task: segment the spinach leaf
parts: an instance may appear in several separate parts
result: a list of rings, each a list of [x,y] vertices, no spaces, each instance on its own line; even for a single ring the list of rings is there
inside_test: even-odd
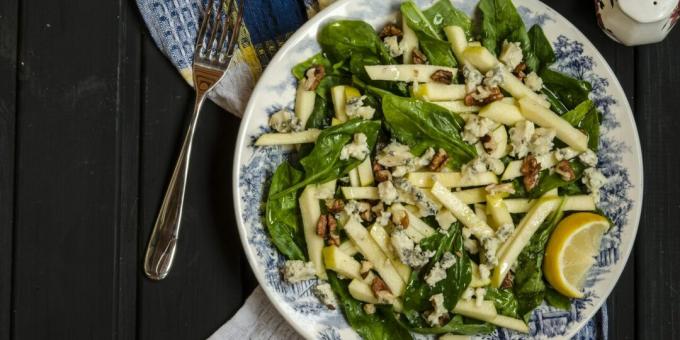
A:
[[[331,96],[330,92],[332,87],[340,85],[347,85],[351,83],[351,79],[347,76],[343,75],[326,75],[320,82],[316,90],[317,95],[327,100],[330,100]]]
[[[593,151],[597,152],[599,146],[600,132],[600,115],[597,110],[593,109],[588,112],[584,118],[581,123],[580,128],[585,131],[589,138],[588,143],[588,147]]]
[[[333,66],[331,62],[322,53],[318,53],[293,67],[292,72],[296,79],[300,80],[305,77],[305,73],[308,69],[314,65],[322,65],[327,73],[331,71]]]
[[[272,241],[277,248],[287,259],[294,260],[307,260],[303,251],[306,247],[300,219],[298,212],[298,204],[296,192],[293,191],[276,199],[271,198],[276,194],[302,180],[302,172],[294,168],[285,160],[276,170],[272,178],[272,181],[269,189],[265,212],[267,229]]]
[[[513,285],[513,290],[518,302],[518,313],[526,322],[530,318],[533,310],[541,304],[544,299],[546,290],[546,285],[543,279],[542,265],[544,256],[545,248],[551,234],[564,215],[563,210],[565,200],[563,199],[559,207],[548,217],[531,238],[529,244],[523,249],[518,258]]]
[[[569,298],[561,294],[551,287],[546,287],[545,298],[546,302],[551,306],[557,308],[568,311],[571,309],[571,302]]]
[[[513,293],[512,290],[508,289],[498,288],[500,289],[492,288],[488,288],[485,296],[485,300],[489,300],[493,302],[497,311],[499,314],[515,318],[517,318],[517,314],[518,302]]]
[[[421,50],[427,57],[430,64],[435,65],[451,67],[457,66],[457,61],[453,55],[449,43],[443,40],[443,36],[441,32],[441,27],[436,28],[412,1],[403,2],[401,6],[402,17],[410,28],[414,30],[419,40]]]
[[[409,0],[402,3],[400,7],[403,21],[404,19],[409,27],[415,31],[420,32],[424,35],[437,39],[443,39],[443,35],[433,25],[413,1]]]
[[[551,110],[561,115],[565,113],[569,110],[560,99],[556,93],[552,91],[548,86],[542,86],[541,93],[545,95],[546,100],[551,104]]]
[[[569,196],[576,195],[585,194],[586,192],[582,186],[578,183],[574,182],[561,187],[560,187],[558,192],[560,197],[561,196]]]
[[[389,309],[379,308],[375,314],[367,314],[363,309],[363,303],[353,298],[349,293],[346,283],[340,280],[335,273],[327,270],[328,280],[334,292],[337,297],[342,311],[349,324],[362,338],[371,340],[412,339],[411,335],[394,317],[394,313]]]
[[[412,98],[408,98],[391,95],[386,95],[382,97],[383,110],[386,124],[393,137],[402,143],[409,145],[415,154],[421,153],[428,147],[442,148],[446,150],[449,156],[449,164],[457,168],[471,160],[477,155],[474,147],[464,142],[459,134],[465,122],[459,116],[435,104]]]
[[[394,59],[390,56],[389,52],[377,35],[372,26],[363,21],[349,20],[338,20],[323,27],[318,34],[318,41],[326,55],[334,62],[340,62],[357,53],[376,56],[380,60],[382,64],[395,64]]]
[[[295,191],[307,185],[325,182],[344,176],[351,170],[357,167],[362,161],[352,158],[345,160],[340,160],[339,158],[342,148],[351,141],[355,133],[362,133],[366,135],[369,151],[374,148],[378,133],[381,126],[381,121],[353,119],[342,124],[330,127],[323,130],[320,134],[313,148],[309,154],[300,160],[300,163],[304,169],[305,173],[305,179],[274,195],[274,199]]]
[[[569,162],[574,172],[575,176],[574,180],[568,181],[564,180],[559,174],[555,173],[550,174],[549,169],[547,169],[540,172],[538,185],[529,192],[529,196],[533,198],[538,198],[550,190],[563,187],[573,183],[577,183],[582,176],[585,167],[579,160],[573,160]]]
[[[486,322],[482,323],[471,321],[467,323],[465,321],[460,315],[455,315],[445,326],[430,328],[412,328],[411,330],[417,333],[426,334],[440,334],[449,333],[467,335],[472,335],[487,334],[496,330],[497,326]]]
[[[472,25],[470,17],[464,12],[455,8],[452,4],[450,0],[439,0],[430,7],[422,12],[423,14],[432,26],[437,32],[441,32],[444,27],[453,25],[460,26],[464,31],[467,37],[471,37],[471,25]]]
[[[590,111],[594,109],[594,103],[590,100],[585,100],[579,104],[573,109],[563,114],[562,117],[564,119],[568,122],[575,127],[579,127],[580,123],[586,116]]]
[[[521,17],[518,13],[511,0],[480,0],[478,7],[482,16],[481,29],[482,45],[489,49],[493,54],[499,54],[504,41],[513,42],[519,42],[523,51],[525,62],[529,65],[537,65],[536,57],[531,47],[529,37]]]
[[[308,129],[313,128],[322,129],[330,125],[331,117],[331,112],[328,103],[327,99],[317,94],[316,97],[313,110],[308,119],[304,128]]]
[[[531,60],[527,59],[527,65],[530,71],[538,71],[550,65],[555,62],[556,57],[551,45],[544,33],[542,29],[539,25],[534,25],[529,29],[528,33],[530,44],[529,48],[535,57]]]
[[[403,297],[404,303],[404,309],[408,311],[414,311],[419,313],[432,308],[431,304],[429,300],[431,296],[439,293],[443,293],[445,307],[450,310],[454,308],[463,292],[468,286],[471,280],[471,267],[470,260],[463,247],[463,238],[460,224],[454,224],[447,234],[438,233],[422,240],[420,245],[423,250],[430,250],[435,251],[435,254],[426,266],[419,270],[414,270],[412,273]],[[433,287],[426,283],[424,279],[431,269],[441,258],[443,254],[448,251],[454,254],[462,254],[457,260],[454,265],[446,270],[447,276]]]
[[[568,109],[573,109],[579,104],[588,99],[588,95],[593,87],[586,81],[578,80],[560,72],[545,68],[540,71],[539,74],[543,80],[545,88],[552,92],[564,105]]]

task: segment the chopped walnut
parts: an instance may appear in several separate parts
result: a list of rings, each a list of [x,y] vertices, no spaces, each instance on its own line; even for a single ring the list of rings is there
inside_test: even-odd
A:
[[[328,228],[328,220],[327,215],[320,215],[316,225],[316,234],[321,237],[325,238]]]
[[[394,24],[390,23],[386,25],[380,33],[379,35],[380,39],[384,39],[386,37],[394,36],[401,37],[403,34],[400,28]]]
[[[496,150],[497,146],[497,143],[495,142],[490,134],[488,134],[481,137],[480,136],[480,140],[484,149],[487,153],[490,153]]]
[[[337,228],[337,222],[335,218],[330,214],[327,215],[328,225],[328,236],[327,243],[330,245],[340,246],[340,237]]]
[[[388,288],[386,284],[380,277],[376,276],[377,277],[374,277],[371,283],[371,288],[374,293],[374,294],[379,295],[379,293],[385,291],[391,293],[390,289]]]
[[[305,74],[304,86],[305,90],[310,91],[315,91],[318,86],[320,82],[325,75],[325,70],[323,65],[314,65],[308,69]]]
[[[418,48],[414,48],[412,52],[413,53],[412,56],[413,64],[426,64],[428,59],[427,58]]]
[[[492,87],[487,89],[489,93],[486,97],[480,100],[476,99],[475,97],[480,95],[479,89],[470,93],[465,96],[464,101],[465,105],[470,106],[483,106],[499,100],[503,99],[504,97],[502,93],[498,87]]]
[[[513,275],[512,271],[509,271],[507,275],[505,277],[501,284],[501,288],[512,288],[514,279],[514,275]]]
[[[566,160],[561,160],[563,161],[558,162],[555,167],[555,172],[561,176],[563,180],[567,181],[571,181],[575,179],[575,174],[573,168],[572,168],[570,163]]]
[[[445,70],[436,70],[430,77],[433,81],[449,85],[450,84],[452,83],[453,79],[453,74],[451,71]]]
[[[372,209],[368,209],[364,211],[363,211],[359,214],[362,220],[368,222],[372,222],[374,218],[374,216],[371,210]]]
[[[397,211],[393,211],[392,218],[392,222],[396,225],[401,227],[402,228],[408,228],[409,224],[409,218],[407,213],[403,210],[395,210]]]
[[[340,199],[328,199],[330,200],[326,200],[326,207],[329,213],[336,213],[340,212],[344,210],[344,202]]]
[[[535,156],[530,154],[523,160],[520,170],[523,176],[523,183],[527,191],[531,191],[538,183],[538,179],[541,168]]]
[[[375,173],[375,177],[376,181],[381,182],[391,180],[392,177],[390,172],[391,171],[383,169],[385,170],[381,170]]]
[[[440,148],[439,148],[435,155],[433,156],[431,161],[429,165],[428,164],[428,169],[434,171],[438,171],[445,165],[448,160],[448,155],[444,149]]]
[[[521,63],[517,65],[513,71],[513,74],[518,78],[521,80],[523,80],[526,76],[525,71],[527,67],[526,63],[522,62]]]

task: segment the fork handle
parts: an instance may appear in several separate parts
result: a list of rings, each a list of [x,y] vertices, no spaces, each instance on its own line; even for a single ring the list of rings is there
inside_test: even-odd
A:
[[[190,123],[185,136],[179,156],[169,183],[151,235],[145,255],[144,270],[147,277],[154,280],[161,280],[165,278],[171,269],[176,251],[178,235],[180,230],[184,199],[189,169],[189,164],[194,134],[200,111],[205,99],[207,91],[202,91],[201,86],[197,86],[196,100]]]

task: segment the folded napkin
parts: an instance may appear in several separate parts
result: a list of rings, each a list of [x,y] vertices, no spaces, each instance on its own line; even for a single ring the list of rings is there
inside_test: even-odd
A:
[[[211,94],[210,98],[227,111],[241,117],[253,88],[263,69],[279,48],[293,32],[307,20],[334,0],[248,0],[244,15],[244,25],[241,30],[237,49],[224,79]],[[137,0],[138,6],[152,37],[162,52],[168,57],[188,83],[192,84],[191,67],[196,30],[200,19],[200,8],[203,8],[199,0]],[[218,340],[245,339],[296,339],[300,337],[270,303],[261,288],[257,287],[236,315],[212,335],[209,339]],[[606,304],[599,313],[572,339],[585,340],[607,339],[607,321]]]

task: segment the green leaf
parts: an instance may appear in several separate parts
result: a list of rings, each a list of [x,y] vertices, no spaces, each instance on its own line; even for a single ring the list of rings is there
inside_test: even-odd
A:
[[[305,179],[278,193],[273,198],[277,198],[295,191],[307,185],[325,182],[344,176],[351,170],[357,167],[362,161],[352,158],[345,160],[340,160],[339,158],[341,151],[344,146],[352,141],[354,134],[359,133],[364,133],[367,138],[367,143],[370,151],[374,148],[381,125],[380,121],[353,119],[342,124],[330,127],[323,130],[320,134],[313,148],[309,154],[300,160],[300,163],[304,169],[305,173]]]
[[[464,122],[459,116],[437,105],[416,99],[388,95],[382,97],[383,110],[386,124],[393,137],[402,143],[409,145],[415,153],[422,152],[428,147],[442,148],[446,150],[450,159],[450,163],[453,167],[458,168],[472,159],[477,155],[474,147],[464,142],[460,135]]]
[[[593,151],[597,152],[599,146],[600,132],[600,115],[597,110],[593,109],[587,113],[583,120],[582,120],[580,128],[587,134],[589,138],[588,143],[588,147]]]
[[[531,47],[529,37],[521,17],[518,13],[511,0],[479,0],[478,7],[482,16],[481,30],[482,44],[494,54],[499,54],[504,41],[513,42],[519,42],[523,51],[525,62],[529,65],[537,65],[536,57]]]
[[[403,2],[401,6],[402,17],[410,28],[414,30],[419,40],[421,50],[427,56],[429,64],[442,66],[453,67],[457,67],[457,61],[453,55],[449,43],[443,40],[443,36],[441,32],[441,27],[435,27],[412,1]]]
[[[326,100],[330,100],[331,96],[330,92],[332,87],[340,85],[348,85],[351,83],[351,79],[347,76],[343,75],[326,75],[320,82],[316,90],[317,95]]]
[[[424,334],[442,334],[449,333],[465,335],[474,335],[487,334],[495,331],[497,327],[495,325],[488,323],[471,322],[465,323],[465,320],[460,315],[456,315],[445,325],[440,327],[426,328],[411,328],[413,332]]]
[[[526,321],[530,318],[533,310],[541,304],[544,299],[546,290],[546,285],[543,279],[542,265],[545,251],[545,247],[553,231],[564,215],[563,209],[565,201],[563,198],[561,203],[557,210],[553,212],[539,228],[519,255],[513,283],[513,290],[518,303],[517,313]]]
[[[542,93],[550,104],[551,106],[551,110],[561,115],[565,113],[569,110],[565,105],[560,99],[556,93],[552,91],[549,87],[543,86],[541,90]]]
[[[305,77],[305,72],[311,67],[315,65],[319,65],[323,66],[326,72],[330,73],[333,65],[322,53],[318,53],[293,67],[292,72],[296,79],[300,80]]]
[[[318,129],[322,129],[330,125],[331,117],[332,116],[331,111],[328,105],[328,101],[323,97],[317,94],[316,97],[313,110],[308,119],[305,128],[308,129],[314,128]]]
[[[594,103],[590,100],[585,100],[573,109],[563,114],[562,117],[564,119],[568,122],[575,127],[579,127],[580,123],[586,116],[589,112],[595,108]]]
[[[428,21],[436,31],[441,33],[442,29],[447,26],[460,26],[464,31],[467,37],[471,37],[471,29],[472,23],[470,17],[464,12],[455,8],[452,4],[450,0],[439,0],[434,5],[423,11],[423,14]]]
[[[347,283],[339,279],[335,273],[331,271],[327,271],[329,283],[338,299],[341,308],[345,317],[352,328],[364,339],[373,340],[412,339],[411,334],[395,319],[393,311],[389,308],[378,308],[376,314],[367,314],[363,309],[363,303],[355,299],[350,295],[347,287]]]
[[[518,302],[512,290],[511,289],[495,288],[488,288],[485,296],[485,300],[489,300],[493,302],[497,311],[499,314],[515,318],[519,317],[518,316],[517,312],[518,306]]]
[[[582,176],[585,167],[579,160],[573,160],[569,162],[574,172],[575,176],[574,180],[568,181],[564,180],[558,173],[550,173],[549,169],[544,170],[540,173],[538,185],[529,192],[529,196],[533,198],[537,198],[549,191],[556,188],[560,188],[578,182]]]
[[[435,255],[430,260],[428,264],[421,269],[413,271],[405,291],[403,298],[405,311],[409,311],[421,313],[433,307],[429,300],[431,296],[440,293],[444,294],[444,304],[447,309],[453,309],[463,293],[468,286],[471,280],[471,267],[470,260],[463,246],[463,238],[460,224],[454,224],[446,234],[438,233],[422,240],[420,245],[423,250],[428,250],[435,251]],[[450,252],[453,254],[462,254],[457,260],[454,265],[446,270],[447,276],[432,287],[427,284],[424,279],[431,269],[441,258],[445,252]]]
[[[556,57],[551,45],[544,33],[542,29],[539,25],[534,25],[529,29],[528,33],[530,44],[529,50],[530,49],[535,58],[531,60],[527,60],[527,65],[530,71],[538,71],[554,63],[556,59]]]
[[[323,27],[320,31],[317,39],[323,50],[330,59],[334,62],[340,62],[358,53],[376,56],[380,60],[382,64],[394,64],[395,62],[382,42],[377,35],[372,26],[363,21],[349,20],[338,20]]]
[[[579,104],[588,99],[588,95],[593,87],[586,81],[578,80],[560,72],[545,68],[538,72],[543,81],[544,87],[553,93],[557,99],[561,101],[567,109],[573,109]]]
[[[294,168],[286,161],[276,169],[269,189],[265,215],[267,229],[272,241],[277,248],[287,259],[294,260],[307,260],[303,251],[306,247],[300,219],[298,212],[298,204],[296,192],[293,191],[276,199],[271,198],[277,193],[289,187],[302,180],[302,172]]]
[[[545,298],[546,302],[551,306],[560,309],[568,311],[571,309],[571,300],[567,297],[561,294],[555,290],[551,287],[546,287]]]

